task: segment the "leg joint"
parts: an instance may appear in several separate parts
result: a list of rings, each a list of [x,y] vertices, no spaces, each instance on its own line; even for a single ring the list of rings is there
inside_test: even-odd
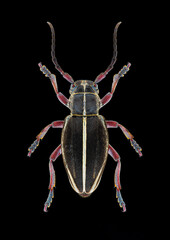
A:
[[[108,120],[106,122],[107,128],[116,128],[120,125],[115,121],[112,121]]]
[[[64,125],[64,121],[60,120],[62,121],[56,121],[52,122],[52,127],[55,128],[63,128]]]

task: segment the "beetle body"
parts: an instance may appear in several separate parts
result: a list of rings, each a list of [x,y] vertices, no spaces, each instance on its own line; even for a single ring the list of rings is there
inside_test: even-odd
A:
[[[52,41],[51,52],[52,60],[56,68],[67,81],[71,83],[69,100],[62,93],[58,91],[58,87],[55,75],[50,72],[45,66],[40,63],[38,65],[45,76],[49,78],[59,101],[70,109],[70,115],[63,120],[55,121],[45,127],[37,136],[35,140],[28,150],[28,156],[30,156],[35,150],[50,128],[62,128],[61,143],[50,156],[49,165],[50,175],[49,194],[44,206],[45,213],[50,206],[54,196],[55,178],[55,171],[52,163],[62,154],[64,165],[72,188],[82,197],[88,197],[95,191],[101,179],[106,163],[108,154],[112,157],[117,164],[114,178],[116,190],[116,196],[119,204],[123,211],[126,212],[126,206],[121,194],[120,174],[121,168],[121,163],[119,154],[116,151],[109,143],[108,128],[120,128],[135,150],[142,157],[142,150],[135,140],[132,134],[124,127],[115,121],[111,121],[105,120],[103,116],[99,115],[99,110],[110,101],[116,88],[119,79],[125,75],[129,70],[131,64],[129,63],[122,68],[118,73],[113,76],[113,81],[111,89],[103,98],[99,97],[98,83],[105,78],[108,73],[112,70],[117,58],[117,30],[120,24],[120,21],[115,28],[113,36],[113,56],[110,64],[106,70],[98,75],[94,81],[82,80],[74,81],[70,75],[62,70],[55,56],[55,34],[54,29],[51,23],[48,23],[51,29],[52,35]]]
[[[108,136],[108,132],[105,121],[103,116],[99,115],[99,108],[100,104],[99,100],[100,100],[92,81],[81,80],[83,81],[77,81],[71,95],[69,100],[69,104],[71,107],[71,114],[65,119],[64,126],[62,132],[61,144],[62,150],[62,154],[65,167],[72,187],[80,196],[84,197],[88,197],[97,187],[99,183],[106,163],[108,152],[109,141]]]

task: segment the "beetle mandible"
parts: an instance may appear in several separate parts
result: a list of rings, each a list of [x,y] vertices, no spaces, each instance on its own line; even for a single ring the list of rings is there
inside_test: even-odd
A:
[[[102,99],[99,96],[98,83],[105,78],[108,73],[112,70],[117,58],[117,31],[121,22],[118,22],[114,29],[113,38],[113,56],[110,64],[106,70],[98,75],[94,81],[86,80],[82,80],[74,81],[70,75],[62,70],[55,56],[55,32],[51,23],[47,22],[51,30],[52,37],[51,52],[51,57],[56,69],[58,70],[67,81],[71,83],[69,100],[62,93],[58,91],[56,76],[49,71],[46,67],[40,63],[38,65],[45,76],[49,78],[59,101],[70,109],[70,115],[66,117],[64,121],[54,121],[43,129],[37,136],[35,140],[28,150],[28,156],[30,157],[35,150],[50,128],[62,128],[61,143],[50,156],[49,165],[50,177],[49,194],[44,206],[45,213],[50,206],[54,196],[55,178],[55,173],[53,163],[61,154],[62,156],[64,165],[72,188],[82,197],[88,197],[95,191],[99,184],[106,164],[108,154],[118,163],[115,172],[115,177],[116,196],[119,204],[125,213],[126,209],[126,205],[122,197],[121,192],[120,176],[121,166],[120,156],[116,151],[109,143],[108,128],[120,128],[133,147],[140,157],[142,156],[142,150],[141,148],[134,139],[133,135],[122,125],[115,121],[107,121],[103,116],[99,115],[99,110],[110,101],[120,78],[124,76],[129,70],[131,64],[129,63],[122,68],[119,73],[114,75],[111,91],[105,95]]]

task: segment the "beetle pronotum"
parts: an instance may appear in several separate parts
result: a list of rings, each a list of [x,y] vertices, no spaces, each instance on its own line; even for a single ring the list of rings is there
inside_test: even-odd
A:
[[[69,100],[62,93],[58,91],[56,76],[49,71],[46,67],[40,63],[38,65],[45,76],[49,78],[53,86],[55,92],[60,102],[70,109],[70,115],[66,117],[64,121],[54,121],[43,129],[38,135],[33,143],[28,150],[28,156],[31,156],[41,141],[50,128],[62,128],[61,144],[53,151],[50,157],[49,165],[50,175],[49,194],[44,206],[44,212],[51,204],[53,196],[54,198],[55,176],[55,172],[53,166],[53,162],[61,155],[62,155],[65,168],[72,188],[82,197],[88,197],[95,191],[101,179],[106,163],[108,154],[118,163],[115,171],[115,179],[116,195],[119,204],[123,211],[126,212],[126,206],[120,191],[121,189],[120,179],[121,163],[119,154],[116,151],[109,143],[108,128],[120,128],[135,150],[142,157],[142,149],[133,138],[132,134],[124,127],[115,121],[106,121],[103,116],[99,115],[99,110],[111,100],[119,79],[125,75],[129,70],[131,64],[129,63],[122,68],[119,73],[114,75],[111,90],[112,91],[108,93],[101,99],[99,96],[98,83],[103,80],[112,69],[117,59],[117,31],[121,22],[117,23],[113,35],[113,56],[110,64],[106,70],[98,75],[94,81],[86,80],[82,80],[74,81],[70,75],[62,70],[55,56],[55,34],[54,29],[51,23],[47,22],[50,27],[52,35],[51,56],[56,69],[60,72],[65,79],[71,83]]]

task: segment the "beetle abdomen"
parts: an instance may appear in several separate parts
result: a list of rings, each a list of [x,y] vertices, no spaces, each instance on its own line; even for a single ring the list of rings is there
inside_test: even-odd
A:
[[[104,119],[102,116],[98,115],[94,117],[76,117],[68,116],[65,120],[65,124],[62,133],[62,152],[64,164],[71,184],[74,190],[83,197],[89,196],[97,187],[99,183],[106,163],[109,143],[108,138],[108,134]]]

